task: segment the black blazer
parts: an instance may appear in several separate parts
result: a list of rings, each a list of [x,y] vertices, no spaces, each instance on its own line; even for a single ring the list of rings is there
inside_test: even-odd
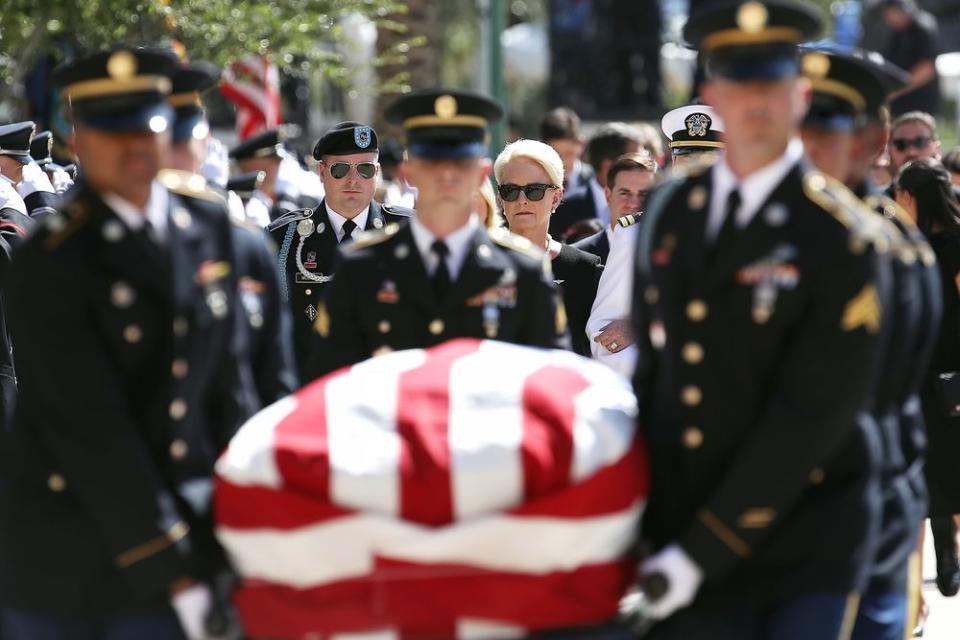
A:
[[[554,281],[560,288],[568,319],[573,349],[578,354],[591,357],[589,339],[585,333],[587,321],[595,298],[602,269],[599,257],[585,252],[568,245],[561,245],[560,253],[551,261]]]
[[[551,217],[548,230],[549,234],[555,238],[560,238],[567,229],[579,221],[597,217],[596,206],[590,186],[590,178],[580,184],[576,189],[564,194],[564,198]]]
[[[651,454],[652,487],[642,533],[655,549],[678,542],[703,570],[706,579],[697,600],[771,601],[817,591],[846,592],[863,588],[878,526],[880,494],[875,471],[879,456],[878,428],[864,407],[874,382],[890,300],[890,268],[884,239],[878,237],[866,211],[845,188],[800,164],[794,166],[749,223],[709,260],[705,235],[712,185],[710,170],[664,181],[651,195],[639,236],[633,312],[639,355],[634,385]]]
[[[608,233],[608,228],[604,227],[602,230],[590,236],[572,244],[572,247],[599,257],[601,265],[605,265],[610,249]]]
[[[61,211],[48,216],[18,251],[6,283],[9,323],[14,340],[19,396],[7,454],[0,467],[4,490],[0,499],[0,587],[9,606],[56,615],[93,617],[109,613],[169,611],[169,584],[178,577],[208,578],[223,560],[212,533],[212,466],[244,416],[237,375],[240,366],[235,354],[236,284],[230,225],[223,203],[170,193],[167,237],[163,249],[128,228],[97,194],[80,181],[69,193]]]
[[[307,219],[312,222],[312,229],[304,229],[299,225],[306,220],[303,216],[293,212],[274,221],[268,228],[279,250],[278,259],[281,280],[280,285],[283,297],[289,306],[293,327],[293,347],[300,383],[305,384],[310,381],[306,369],[311,342],[311,334],[321,300],[334,277],[336,256],[339,244],[326,210],[325,201],[321,201]],[[388,223],[405,221],[414,211],[390,205],[381,205],[373,200],[364,230],[382,229]],[[307,230],[311,231],[305,236],[300,233]]]

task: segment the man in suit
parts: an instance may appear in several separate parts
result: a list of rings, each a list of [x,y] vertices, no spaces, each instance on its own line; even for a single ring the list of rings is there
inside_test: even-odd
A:
[[[593,173],[582,185],[565,193],[565,198],[552,216],[549,231],[552,237],[562,238],[565,230],[580,221],[597,218],[607,224],[616,221],[611,219],[611,213],[603,191],[607,186],[606,173],[617,158],[626,153],[635,153],[640,149],[642,141],[637,131],[625,123],[615,122],[601,126],[590,138],[587,144],[586,154]]]
[[[165,102],[178,59],[162,51],[116,48],[56,68],[51,78],[69,102],[74,126],[73,144],[84,167],[82,181],[20,248],[6,283],[19,386],[18,406],[2,472],[0,555],[4,639],[91,637],[165,639],[206,637],[205,620],[213,604],[208,582],[225,562],[212,533],[212,466],[243,417],[236,376],[239,367],[233,351],[236,294],[229,221],[207,192],[179,183],[171,190],[158,171],[168,149],[172,110]]]
[[[503,117],[500,105],[483,94],[432,89],[403,96],[387,110],[387,120],[406,126],[411,181],[418,190],[419,209],[406,225],[390,225],[363,237],[347,248],[315,321],[316,340],[310,371],[316,376],[387,351],[430,346],[455,337],[480,337],[536,346],[569,348],[566,317],[544,253],[529,242],[500,229],[485,230],[473,211],[473,196],[491,169],[484,157],[487,124]]]
[[[279,277],[276,267],[276,247],[266,231],[247,220],[241,207],[230,214],[235,256],[235,270],[239,292],[238,355],[243,364],[242,379],[248,392],[250,410],[254,412],[292,393],[298,386],[293,356],[291,320],[287,306],[281,296]],[[219,77],[219,69],[210,63],[195,62],[181,65],[174,76],[168,103],[174,108],[171,147],[166,166],[176,171],[183,183],[209,184],[200,174],[209,150],[210,130],[202,100],[202,93],[215,85]]]
[[[879,525],[878,436],[876,425],[863,409],[872,387],[889,310],[889,241],[873,226],[874,214],[840,184],[806,167],[797,128],[808,106],[809,84],[800,76],[796,44],[818,32],[822,21],[815,9],[798,0],[711,3],[689,17],[684,36],[705,55],[710,75],[702,95],[724,120],[727,148],[717,163],[664,182],[651,193],[640,227],[634,297],[635,336],[640,350],[634,383],[651,452],[651,494],[642,529],[651,553],[641,563],[641,580],[651,596],[655,639],[842,638],[866,581],[866,571]]]
[[[343,122],[334,126],[318,139],[313,151],[314,158],[320,162],[318,170],[325,189],[325,198],[316,209],[291,212],[273,222],[268,228],[279,248],[279,268],[286,299],[293,319],[293,345],[300,380],[303,385],[311,381],[307,368],[312,342],[313,326],[317,319],[322,300],[335,277],[337,247],[351,243],[366,230],[379,230],[391,223],[406,221],[413,211],[391,205],[381,205],[373,200],[378,170],[378,136],[373,128],[358,122]]]
[[[927,513],[927,493],[923,475],[925,429],[917,395],[939,328],[939,278],[933,252],[908,215],[867,180],[868,170],[886,143],[888,115],[886,108],[889,94],[907,85],[908,74],[873,53],[822,45],[805,47],[801,67],[813,86],[813,103],[802,130],[805,147],[816,166],[830,176],[843,182],[879,214],[896,250],[892,252],[894,306],[872,410],[882,428],[883,460],[880,477],[883,493],[883,524],[866,591],[861,601],[852,637],[860,640],[901,638],[916,625],[908,616],[921,579],[917,548],[918,526]]]

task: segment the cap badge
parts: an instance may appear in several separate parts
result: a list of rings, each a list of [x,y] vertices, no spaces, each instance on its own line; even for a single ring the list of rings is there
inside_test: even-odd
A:
[[[802,68],[803,74],[812,79],[821,79],[826,77],[829,72],[831,64],[830,59],[822,53],[814,52],[804,56],[802,62]]]
[[[112,54],[107,61],[106,66],[107,71],[111,78],[115,80],[128,80],[136,75],[137,71],[137,62],[135,56],[129,51],[123,49]]]
[[[706,113],[693,113],[686,118],[684,122],[689,136],[694,137],[705,137],[712,124],[712,120]]]
[[[769,15],[765,6],[759,2],[753,1],[742,4],[739,8],[736,15],[736,23],[740,30],[749,33],[757,33],[763,30],[767,25]]]
[[[354,140],[357,147],[364,150],[370,146],[372,139],[372,132],[370,127],[366,126],[354,127]]]
[[[458,111],[458,106],[456,98],[448,94],[447,95],[439,96],[435,101],[434,107],[435,113],[439,118],[448,119],[455,117]]]

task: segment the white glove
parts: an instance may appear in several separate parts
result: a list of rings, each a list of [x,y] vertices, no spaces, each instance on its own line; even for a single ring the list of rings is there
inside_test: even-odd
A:
[[[247,222],[247,216],[243,201],[234,191],[227,191],[227,200],[228,210],[232,219],[237,222]]]
[[[218,139],[211,136],[208,140],[207,153],[200,171],[202,176],[210,183],[221,188],[225,188],[229,177],[229,161],[228,150]]]
[[[202,640],[207,637],[205,621],[212,607],[212,595],[208,586],[198,584],[172,596],[171,604],[177,616],[185,635],[188,640]]]
[[[51,181],[56,193],[60,194],[66,191],[75,183],[67,172],[61,168],[57,168],[52,171],[50,177]]]
[[[28,216],[26,207],[23,198],[17,192],[14,187],[6,178],[0,179],[0,209],[7,208],[14,209],[23,214]]]
[[[46,174],[36,162],[31,162],[23,167],[22,172],[22,179],[17,185],[17,192],[24,198],[35,192],[44,192],[55,193],[54,188]]]
[[[303,178],[303,171],[296,159],[291,156],[284,156],[280,163],[277,174],[275,185],[275,191],[278,199],[285,199],[295,200],[301,196],[301,182]]]
[[[660,620],[667,618],[679,609],[689,606],[693,601],[703,581],[703,572],[679,545],[674,544],[668,546],[642,563],[640,569],[641,576],[662,573],[667,579],[667,592],[659,599],[650,603],[649,611],[653,618]]]
[[[246,205],[246,216],[253,222],[259,226],[265,227],[270,224],[270,211],[272,207],[272,200],[265,193],[258,189],[254,191],[253,195],[248,201]]]

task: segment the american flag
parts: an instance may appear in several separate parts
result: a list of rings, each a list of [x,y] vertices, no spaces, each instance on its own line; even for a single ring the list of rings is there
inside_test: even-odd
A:
[[[486,638],[522,637],[529,631],[603,622],[615,617],[618,602],[633,577],[632,549],[648,489],[647,453],[635,427],[636,402],[627,383],[608,368],[570,353],[462,338],[427,350],[409,350],[383,355],[332,374],[263,410],[242,427],[217,464],[216,512],[218,536],[244,582],[234,597],[247,633],[254,637],[327,639]]]
[[[237,133],[241,141],[246,139],[262,130],[278,126],[281,121],[281,109],[279,85],[279,73],[276,65],[264,56],[251,56],[245,59],[234,62],[224,72],[220,87],[222,93],[237,107]]]

